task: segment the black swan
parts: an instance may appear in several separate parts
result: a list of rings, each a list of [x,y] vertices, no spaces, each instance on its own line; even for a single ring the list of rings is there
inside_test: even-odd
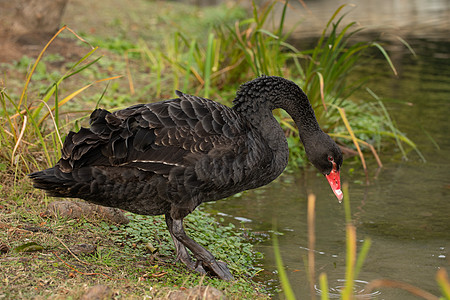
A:
[[[167,226],[175,245],[177,257],[190,269],[209,273],[230,281],[233,277],[224,262],[216,261],[213,255],[186,235],[183,226],[183,219],[203,202],[219,200],[241,191],[255,188],[268,184],[280,175],[287,165],[289,152],[285,135],[272,113],[275,108],[282,108],[292,117],[299,129],[300,137],[310,161],[320,172],[324,174],[338,199],[342,199],[339,171],[343,161],[341,150],[331,138],[320,129],[313,110],[305,93],[293,82],[280,77],[263,76],[241,85],[231,108],[210,100],[176,91],[178,98],[149,104],[141,104],[111,113],[107,110],[97,109],[90,115],[90,128],[81,128],[78,133],[70,132],[66,137],[59,162],[52,168],[30,174],[36,188],[46,190],[50,196],[80,198],[100,205],[119,208],[142,215],[165,215]],[[196,262],[191,259],[187,249],[195,256]]]

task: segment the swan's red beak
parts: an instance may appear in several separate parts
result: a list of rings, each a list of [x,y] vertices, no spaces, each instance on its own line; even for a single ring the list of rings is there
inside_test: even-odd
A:
[[[339,203],[341,203],[343,198],[343,194],[341,190],[340,179],[340,171],[336,170],[336,166],[334,162],[333,163],[333,170],[329,173],[331,174],[325,175],[334,193],[338,199],[339,201]]]

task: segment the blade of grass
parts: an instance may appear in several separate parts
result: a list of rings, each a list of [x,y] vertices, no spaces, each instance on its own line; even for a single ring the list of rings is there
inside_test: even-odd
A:
[[[356,248],[356,228],[352,224],[350,204],[348,189],[348,184],[346,181],[343,185],[344,201],[344,207],[346,223],[346,264],[345,281],[345,285],[343,290],[341,294],[343,300],[351,299],[353,294],[353,287],[355,275]]]
[[[276,1],[268,2],[266,2],[265,7],[263,6],[260,10],[260,12],[258,12],[258,7],[255,2],[256,1],[252,1],[254,9],[253,10],[254,18],[256,22],[257,28],[258,29],[262,28],[266,22],[266,20],[273,8],[276,3]]]
[[[380,168],[384,166],[383,165],[374,147],[370,144],[360,139],[356,138],[356,140],[358,143],[363,145],[369,148],[374,156],[376,160],[378,165]],[[337,137],[346,139],[351,140],[353,140],[354,139],[350,136],[337,133],[330,133],[328,134],[332,137]],[[353,132],[356,133],[356,131]]]
[[[282,12],[280,20],[278,27],[277,34],[278,37],[282,36],[283,32],[283,30],[285,22],[286,13],[288,5],[288,1],[285,1],[284,3]]]
[[[324,80],[323,75],[319,72],[316,73],[319,78],[320,90],[320,94],[323,106],[325,111],[327,111],[327,107],[325,102],[324,91]]]
[[[19,135],[14,147],[14,148],[11,155],[11,164],[14,164],[14,156],[16,151],[19,146],[23,136],[24,135],[27,124],[27,121],[28,119],[26,115],[24,116],[23,117],[23,123],[22,128]]]
[[[409,43],[405,40],[399,36],[396,36],[397,39],[404,44],[413,55],[415,57],[417,57],[416,53]]]
[[[53,42],[60,33],[67,29],[69,31],[73,34],[80,40],[85,43],[89,44],[72,30],[67,26],[65,25],[57,31],[47,43],[41,51],[27,76],[25,83],[19,102],[18,107],[20,107],[24,99],[27,89],[35,70],[43,55],[52,42]]]
[[[159,51],[156,61],[157,75],[156,85],[157,85],[156,96],[158,99],[161,95],[162,89],[162,78],[163,66],[162,59],[162,55]]]
[[[352,129],[347,118],[346,119],[345,111],[343,108],[337,107],[345,126],[351,137],[360,157],[363,168],[366,175],[366,181],[368,184],[368,173],[367,168],[363,154],[360,148],[355,135],[354,134]]]
[[[92,49],[89,53],[84,56],[71,67],[60,79],[45,92],[45,96],[42,98],[43,102],[47,103],[48,101],[52,96],[55,92],[57,86],[59,86],[63,80],[65,80],[71,77],[72,76],[77,74],[94,64],[102,58],[98,56],[98,58],[76,70],[73,69],[85,60],[95,52],[98,48],[97,46],[96,48]],[[37,118],[40,113],[42,108],[43,108],[43,104],[41,103],[38,107],[34,109],[32,114],[32,118]]]
[[[308,215],[307,219],[308,225],[308,269],[309,283],[310,293],[311,299],[315,299],[315,287],[314,289],[315,281],[315,259],[314,255],[315,243],[315,203],[316,199],[314,194],[308,194]]]
[[[378,43],[376,42],[372,42],[372,45],[378,48],[385,58],[395,75],[398,76],[398,73],[389,56],[385,49]]]
[[[319,276],[319,281],[321,292],[321,300],[329,300],[329,292],[327,276],[325,273],[321,273]]]
[[[205,65],[204,74],[205,85],[204,88],[204,97],[207,98],[209,97],[211,81],[211,77],[212,59],[213,59],[212,55],[214,48],[214,35],[211,31],[208,36],[207,48]]]
[[[436,150],[441,150],[440,146],[439,145],[436,141],[427,130],[425,130],[420,124],[420,128],[425,135],[427,136],[431,143],[435,146]]]
[[[295,296],[284,268],[282,258],[280,253],[278,240],[276,235],[274,234],[273,233],[272,240],[273,238],[274,253],[278,272],[278,276],[279,276],[282,287],[282,289],[287,300],[295,300]]]
[[[5,114],[6,118],[11,130],[13,133],[14,141],[17,141],[17,137],[16,132],[14,125],[11,120],[13,120],[8,112],[6,105],[6,100],[7,98],[9,102],[12,103],[16,111],[18,110],[14,102],[15,101],[12,101],[3,89],[0,92],[0,98],[4,114]],[[3,129],[3,126],[0,127]]]
[[[92,49],[85,55],[72,66],[71,67],[63,78],[63,80],[70,78],[70,77],[75,75],[90,67],[90,66],[94,64],[102,58],[104,56],[100,56],[85,65],[84,65],[78,69],[74,69],[92,55],[98,50],[98,47],[95,47]]]
[[[31,78],[37,66],[43,55],[49,46],[58,35],[68,27],[64,26],[56,32],[50,40],[44,47],[42,51],[39,54],[36,60],[27,76],[25,83],[19,102],[18,106],[20,107],[24,99],[29,84],[31,80]]]
[[[356,229],[352,224],[348,223],[346,226],[346,265],[345,282],[345,286],[342,292],[342,297],[344,300],[351,299],[353,294],[353,290],[355,275],[356,248]]]
[[[39,126],[35,120],[36,119],[30,118],[30,121],[34,129],[34,133],[37,137],[37,141],[38,141],[42,148],[42,150],[47,160],[47,165],[48,167],[52,166],[52,161],[47,147],[47,143],[46,143],[44,138],[43,137]],[[28,116],[30,113],[30,112],[28,108],[25,108]]]
[[[104,97],[109,86],[109,82],[107,82],[106,86],[103,91],[101,95],[96,103],[95,109],[96,107],[96,109],[99,108],[100,103],[101,101]]]
[[[127,76],[130,92],[131,95],[134,95],[135,93],[134,85],[130,68],[129,57],[129,53],[133,52],[134,53],[142,53],[142,50],[128,49],[123,53],[126,65],[126,70]]]
[[[339,6],[335,11],[328,21],[315,48],[314,48],[308,69],[306,73],[311,74],[315,66],[315,62],[319,60],[317,58],[321,52],[323,43],[327,35],[327,31],[330,26],[330,25],[339,13],[347,4],[342,4],[344,5]]]
[[[393,135],[396,140],[398,146],[401,151],[403,156],[407,159],[407,156],[405,151],[400,141],[400,137],[398,134],[394,134],[398,131],[397,130],[391,117],[384,104],[381,100],[370,88],[366,88],[366,89],[371,96],[378,101],[378,103],[382,110],[384,114],[387,121],[387,124],[393,134]],[[427,162],[425,158],[415,145],[415,144],[411,142],[410,144],[422,160],[423,162]]]
[[[54,116],[53,115],[51,108],[49,107],[47,103],[44,102],[45,107],[48,109],[48,112],[51,118],[52,119],[56,134],[58,138],[60,146],[61,146],[62,148],[63,144],[60,134],[59,129],[59,127]]]
[[[60,106],[64,105],[66,103],[75,97],[88,88],[95,84],[106,81],[117,79],[122,77],[121,75],[119,76],[115,76],[103,79],[97,80],[73,92],[60,101],[58,104]],[[43,116],[37,124],[38,124],[39,127],[42,123],[48,116],[50,112],[48,112]],[[55,110],[55,107],[54,107],[50,110],[53,111]]]
[[[56,86],[55,89],[55,101],[54,108],[55,114],[54,119],[52,115],[52,118],[54,122],[55,128],[58,129],[59,127],[59,105],[58,90],[58,86]],[[47,103],[44,102],[44,103],[48,109],[50,109],[47,104]],[[59,136],[59,131],[58,133],[58,138]],[[62,142],[61,145],[62,147]]]
[[[194,58],[193,57],[196,44],[196,42],[194,39],[190,44],[188,55],[186,63],[186,70],[183,88],[183,91],[187,91],[189,83],[189,80],[191,72],[191,66]]]
[[[355,278],[357,278],[361,269],[366,258],[368,253],[371,246],[371,240],[370,238],[366,238],[363,243],[359,252],[356,262],[355,266],[354,273]]]
[[[446,271],[444,268],[442,268],[437,272],[436,277],[436,279],[444,297],[446,298],[444,299],[450,299],[450,283],[447,272]]]

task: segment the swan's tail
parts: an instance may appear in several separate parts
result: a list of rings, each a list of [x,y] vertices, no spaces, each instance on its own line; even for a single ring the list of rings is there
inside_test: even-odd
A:
[[[29,174],[27,175],[32,179],[34,188],[42,189],[46,191],[48,195],[58,197],[73,197],[72,192],[73,186],[77,184],[73,177],[71,173],[63,173],[56,167],[51,168]]]

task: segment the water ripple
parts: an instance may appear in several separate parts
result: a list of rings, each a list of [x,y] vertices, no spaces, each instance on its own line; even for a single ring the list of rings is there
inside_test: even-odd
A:
[[[381,292],[376,290],[369,293],[365,293],[365,287],[368,283],[367,281],[359,280],[354,280],[353,289],[353,294],[355,299],[371,299],[371,297],[381,295]],[[346,281],[345,279],[338,279],[334,282],[329,282],[328,284],[329,286],[328,295],[330,299],[336,299],[341,297],[341,291],[344,289]],[[318,285],[315,285],[316,294],[321,296],[322,291]]]

